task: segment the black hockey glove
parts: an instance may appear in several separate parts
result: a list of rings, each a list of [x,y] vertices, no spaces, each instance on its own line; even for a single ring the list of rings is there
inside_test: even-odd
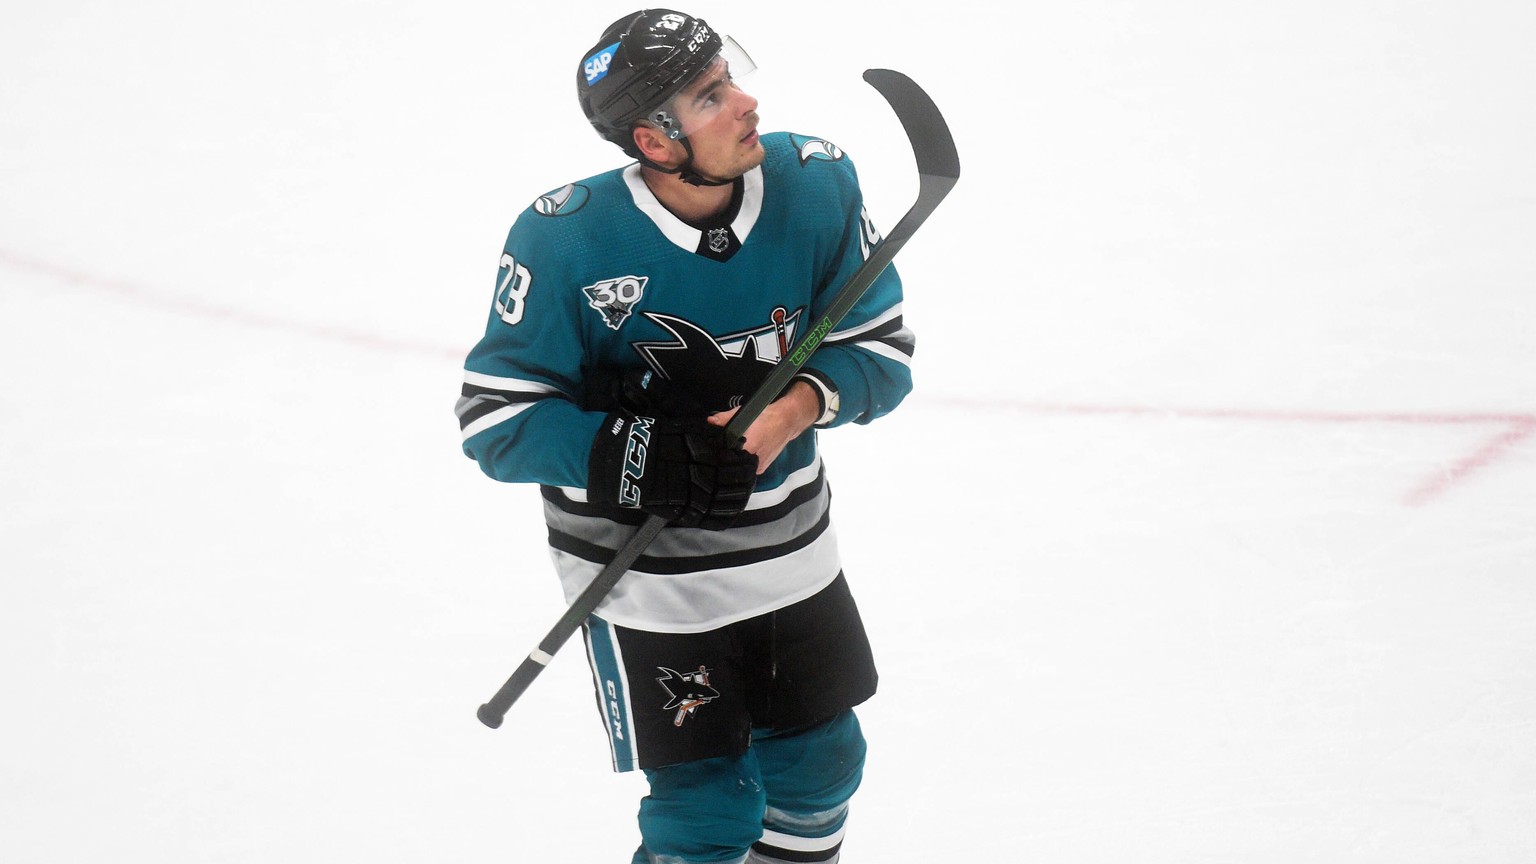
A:
[[[588,501],[637,509],[665,518],[674,525],[718,530],[730,526],[744,508],[756,482],[757,457],[726,441],[725,430],[698,419],[654,418],[620,410],[609,414],[594,440],[589,457]]]

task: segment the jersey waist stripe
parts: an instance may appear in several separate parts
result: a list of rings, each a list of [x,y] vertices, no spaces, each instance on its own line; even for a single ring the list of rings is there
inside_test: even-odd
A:
[[[683,633],[703,632],[759,615],[812,596],[835,580],[841,569],[835,528],[830,526],[810,543],[783,556],[739,567],[684,574],[631,573],[619,582],[594,614],[619,626],[662,632]],[[601,571],[601,566],[552,549],[555,567],[560,573],[567,604]]]
[[[823,494],[794,508],[780,518],[768,523],[717,531],[671,528],[663,530],[632,569],[652,573],[682,573],[737,567],[782,556],[805,546],[825,531],[830,521],[829,497]],[[634,532],[630,527],[599,518],[579,517],[546,507],[550,547],[594,563],[606,564]]]

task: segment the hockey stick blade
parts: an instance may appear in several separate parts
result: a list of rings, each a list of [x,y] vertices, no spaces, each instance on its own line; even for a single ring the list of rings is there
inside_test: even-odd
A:
[[[950,131],[932,99],[908,77],[892,70],[868,69],[862,77],[891,104],[910,141],[920,175],[917,200],[836,293],[819,319],[767,376],[726,426],[727,432],[743,439],[747,428],[786,387],[824,339],[847,314],[957,182],[960,170],[958,156]],[[492,730],[500,727],[507,712],[554,656],[636,562],[668,523],[662,517],[650,516],[576,598],[552,628],[491,699],[479,707],[476,717]]]
[[[920,175],[949,179],[938,199],[946,194],[961,174],[958,156],[951,134],[939,110],[928,95],[911,79],[902,73],[885,69],[867,69],[863,75],[864,79],[892,104],[912,144]]]

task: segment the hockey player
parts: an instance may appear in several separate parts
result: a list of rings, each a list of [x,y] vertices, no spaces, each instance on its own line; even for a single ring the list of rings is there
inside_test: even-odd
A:
[[[650,513],[670,523],[582,628],[615,771],[644,770],[651,788],[640,806],[637,863],[837,861],[850,797],[860,783],[866,745],[852,709],[875,693],[877,677],[863,625],[842,572],[815,429],[866,423],[892,410],[909,391],[913,334],[903,325],[900,279],[888,268],[740,442],[727,439],[723,426],[879,239],[866,215],[852,162],[831,142],[803,135],[758,132],[757,102],[738,85],[753,64],[737,44],[694,16],[657,8],[624,16],[582,55],[576,81],[580,105],[592,126],[636,162],[548,192],[517,217],[504,247],[485,336],[468,355],[459,413],[464,451],[495,480],[541,484],[552,557],[570,602]]]

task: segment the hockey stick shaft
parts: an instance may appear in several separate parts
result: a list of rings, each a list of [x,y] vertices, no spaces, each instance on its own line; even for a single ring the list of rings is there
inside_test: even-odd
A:
[[[918,201],[871,251],[865,262],[851,275],[810,329],[796,343],[792,351],[779,362],[725,428],[741,439],[750,425],[802,369],[821,342],[848,313],[957,182],[959,173],[958,156],[948,129],[936,106],[908,77],[889,70],[867,69],[864,77],[894,105],[917,155],[920,181]]]
[[[725,431],[741,440],[749,427],[802,369],[820,344],[843,319],[957,182],[959,175],[958,155],[948,127],[935,104],[909,77],[891,70],[869,69],[863,78],[891,104],[911,142],[919,173],[919,194],[911,208],[872,250],[866,260],[838,290],[820,317],[761,383],[728,424]],[[543,639],[489,701],[481,705],[476,715],[487,727],[498,728],[511,707],[567,641],[624,576],[668,523],[663,517],[650,516],[577,597]]]

